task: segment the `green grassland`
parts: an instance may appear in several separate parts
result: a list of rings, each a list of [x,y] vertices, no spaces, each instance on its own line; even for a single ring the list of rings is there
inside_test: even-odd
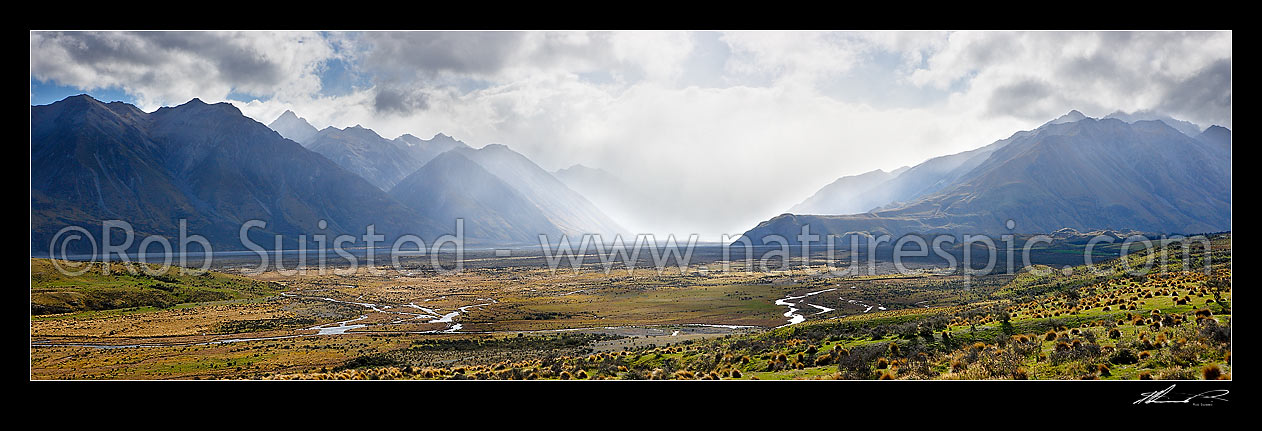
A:
[[[73,271],[86,270],[82,275],[67,275],[60,272],[51,260],[31,258],[31,314],[42,315],[104,310],[136,309],[141,312],[161,308],[168,308],[182,304],[263,297],[278,294],[283,288],[278,284],[258,281],[239,276],[210,271],[193,274],[181,273],[178,268],[155,275],[148,274],[137,264],[111,264],[107,274],[101,263],[86,264],[87,268],[77,267]],[[153,266],[149,272],[158,273]]]

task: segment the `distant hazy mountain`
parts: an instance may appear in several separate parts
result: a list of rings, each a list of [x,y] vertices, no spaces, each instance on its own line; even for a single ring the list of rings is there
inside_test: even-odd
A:
[[[1049,123],[1035,130],[1016,133],[1011,137],[975,151],[938,180],[937,190],[910,201],[865,214],[813,216],[785,214],[762,223],[745,234],[756,241],[766,234],[781,234],[792,242],[803,224],[810,224],[814,233],[866,232],[899,235],[907,233],[1045,233],[1064,228],[1086,231],[1112,229],[1167,233],[1196,233],[1230,229],[1230,157],[1229,130],[1213,127],[1196,140],[1160,121],[1138,121],[1132,124],[1116,119],[1088,119]],[[923,168],[924,164],[912,168],[890,182],[898,182]],[[1017,227],[1010,232],[1003,224],[1013,219]]]
[[[1048,125],[1069,123],[1078,121],[1089,118],[1077,110],[1072,110],[1064,115],[1063,115],[1044,124],[1044,126]]]
[[[284,137],[304,145],[305,146],[310,138],[316,134],[318,130],[307,122],[304,118],[298,117],[295,113],[287,109],[284,113],[267,126]]]
[[[539,243],[538,234],[547,234],[554,245],[561,234],[567,235],[577,244],[583,234],[600,234],[606,239],[623,232],[621,227],[590,202],[524,156],[503,145],[493,144],[480,149],[461,146],[440,154],[421,168],[401,181],[389,192],[392,197],[414,209],[449,224],[456,218],[464,218],[467,235],[481,237],[494,242]]]
[[[924,196],[937,192],[954,183],[961,177],[974,169],[988,158],[994,152],[1023,134],[1019,133],[1013,137],[993,143],[984,147],[951,155],[936,157],[909,168],[904,169],[896,175],[890,175],[890,179],[867,189],[862,193],[844,195],[849,198],[843,202],[847,209],[863,208],[849,213],[870,212],[897,206]],[[837,195],[827,194],[821,197],[820,206],[824,205],[823,199]],[[846,212],[837,212],[831,214],[846,214]]]
[[[374,223],[377,232],[389,236],[416,234],[428,239],[453,229],[411,211],[362,179],[244,115],[229,103],[206,104],[197,99],[176,107],[166,107],[149,114],[122,102],[105,104],[82,94],[48,105],[31,107],[31,147],[32,251],[47,251],[52,235],[65,226],[82,226],[97,235],[103,219],[121,219],[133,224],[139,235],[158,234],[176,238],[180,219],[188,220],[187,232],[207,237],[218,250],[243,249],[237,235],[243,222],[254,219],[267,221],[267,228],[251,230],[252,238],[265,248],[272,248],[272,234],[284,234],[290,248],[297,234],[342,233],[362,235],[366,226]],[[318,220],[326,220],[328,229],[318,230]]]
[[[350,171],[366,179],[383,191],[391,190],[398,182],[424,165],[440,153],[456,148],[469,148],[466,144],[451,137],[440,133],[426,141],[408,133],[392,140],[382,137],[371,129],[356,125],[343,129],[329,127],[316,133],[303,143],[311,150],[321,154]]]
[[[391,196],[419,212],[423,212],[432,218],[454,225],[456,218],[463,218],[466,236],[484,238],[498,242],[537,243],[539,234],[558,235],[562,230],[550,222],[544,212],[512,186],[468,158],[460,151],[448,151],[438,156],[414,173],[404,179],[389,192]]]
[[[358,175],[384,191],[389,190],[402,179],[423,165],[413,152],[396,142],[382,137],[370,129],[357,125],[343,129],[329,127],[320,131],[310,139],[307,148],[323,155],[344,168]]]
[[[466,236],[494,242],[538,242],[538,234],[579,236],[584,233],[599,233],[608,238],[622,228],[590,202],[525,157],[501,145],[492,145],[476,150],[458,140],[440,133],[427,140],[408,134],[389,140],[366,128],[357,125],[343,129],[331,127],[321,130],[306,140],[307,147],[373,184],[410,208],[446,225],[454,226],[454,218],[465,218]],[[292,123],[292,115],[283,115],[276,122]]]
[[[791,207],[789,212],[796,214],[849,214],[865,212],[873,208],[872,190],[878,186],[896,177],[911,168],[904,167],[891,172],[886,172],[879,169],[862,174],[842,177],[829,184],[804,201]]]
[[[529,201],[541,210],[553,224],[569,235],[579,235],[585,233],[600,233],[605,238],[611,238],[614,233],[624,233],[624,229],[611,219],[583,196],[567,187],[559,180],[524,156],[501,144],[492,144],[479,149],[461,148],[455,149],[497,176],[516,189]]]
[[[1104,117],[1105,119],[1112,118],[1118,119],[1128,123],[1133,123],[1139,121],[1160,121],[1190,137],[1198,137],[1202,132],[1202,127],[1187,121],[1175,119],[1169,116],[1151,111],[1138,111],[1131,113],[1125,113],[1121,111],[1117,111]]]
[[[404,134],[393,141],[411,156],[412,162],[417,165],[412,170],[418,169],[426,163],[440,154],[455,148],[468,148],[466,144],[442,133],[438,133],[429,140],[424,140],[410,134]]]

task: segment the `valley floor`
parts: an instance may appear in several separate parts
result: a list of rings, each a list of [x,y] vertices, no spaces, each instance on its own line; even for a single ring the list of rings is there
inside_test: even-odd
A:
[[[354,274],[283,275],[275,271],[247,277],[220,272],[198,278],[160,280],[127,274],[69,280],[50,274],[46,260],[32,259],[32,294],[48,312],[31,317],[31,379],[921,379],[1179,379],[1230,378],[1231,279],[1230,236],[1225,234],[1191,256],[1197,263],[1212,257],[1209,271],[1182,271],[1177,258],[1158,265],[1150,275],[1127,275],[1119,260],[1100,266],[1097,274],[1080,267],[1067,271],[1032,266],[1015,275],[960,276],[925,268],[913,274],[834,277],[819,265],[776,272],[710,271],[697,265],[681,271],[579,269],[556,271],[529,265],[482,265],[458,274],[440,275],[421,269],[405,274],[360,269]],[[111,306],[109,292],[125,292],[127,301]]]

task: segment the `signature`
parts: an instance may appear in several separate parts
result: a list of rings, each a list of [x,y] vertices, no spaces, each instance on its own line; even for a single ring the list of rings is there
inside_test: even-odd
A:
[[[1206,391],[1183,398],[1177,398],[1186,394],[1171,394],[1176,385],[1172,385],[1162,390],[1143,393],[1141,398],[1132,404],[1183,404],[1208,405],[1207,401],[1211,402],[1216,401],[1229,401],[1224,396],[1228,394],[1230,390],[1220,389]],[[1202,402],[1194,403],[1197,400],[1203,400]]]

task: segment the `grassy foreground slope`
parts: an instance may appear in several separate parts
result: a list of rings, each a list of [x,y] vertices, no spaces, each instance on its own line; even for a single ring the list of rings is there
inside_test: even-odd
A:
[[[958,305],[892,310],[803,323],[749,335],[733,335],[718,339],[579,356],[554,356],[469,366],[359,366],[351,364],[338,370],[271,376],[286,379],[1231,379],[1231,236],[1216,235],[1208,248],[1194,246],[1185,258],[1180,244],[1170,244],[1091,268],[1083,266],[1059,270],[1031,266],[996,291],[976,292],[974,299]],[[1153,268],[1146,274],[1134,274],[1127,268],[1140,268],[1150,259]]]
[[[159,275],[148,275],[135,263],[112,263],[107,275],[101,263],[91,263],[84,274],[69,277],[59,271],[52,260],[31,258],[31,314],[38,315],[144,307],[168,308],[177,304],[263,297],[278,294],[283,288],[277,283],[262,282],[243,277],[210,271],[197,274],[183,274],[175,267]],[[75,264],[71,271],[81,271],[84,264]]]

